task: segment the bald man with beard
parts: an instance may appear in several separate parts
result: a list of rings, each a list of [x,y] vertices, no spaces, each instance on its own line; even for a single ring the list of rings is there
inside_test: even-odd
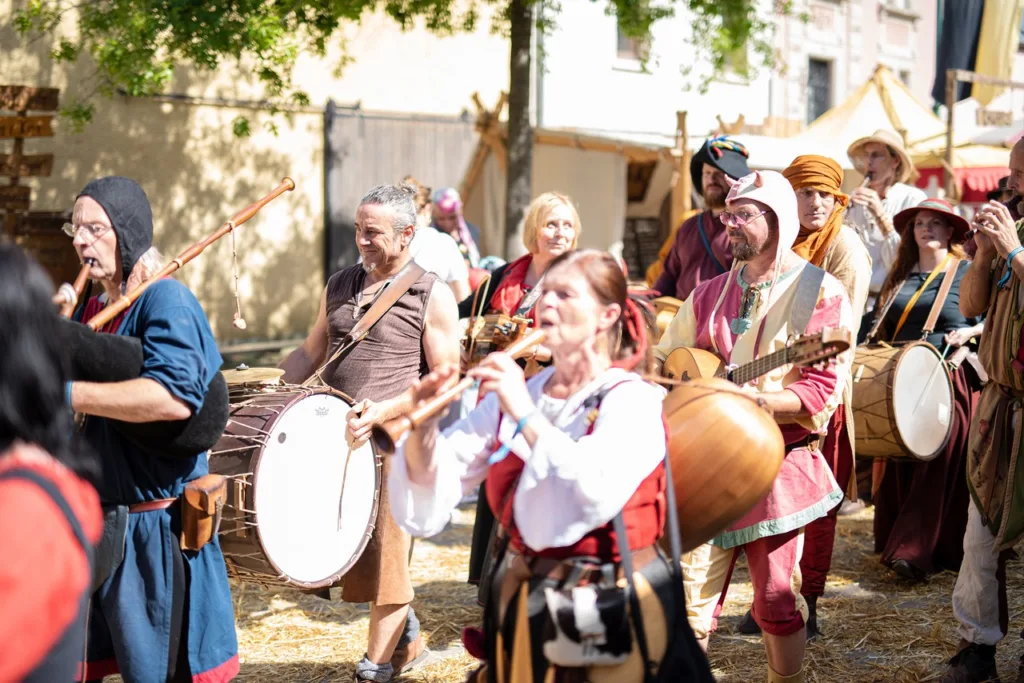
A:
[[[989,378],[978,401],[969,430],[967,474],[971,498],[963,546],[964,557],[952,597],[953,611],[959,623],[960,647],[940,683],[972,683],[997,679],[995,646],[1009,632],[1005,561],[1010,551],[1024,534],[1024,465],[1021,461],[1021,410],[1024,406],[1024,332],[1015,321],[1024,305],[1024,221],[1017,220],[1006,205],[990,201],[977,212],[972,222],[977,253],[961,283],[960,310],[967,317],[985,316],[985,327],[979,341],[978,358]],[[1024,141],[1018,141],[1010,155],[1008,187],[1019,199],[1024,188]],[[1024,683],[1024,661],[1022,657],[1015,682]]]

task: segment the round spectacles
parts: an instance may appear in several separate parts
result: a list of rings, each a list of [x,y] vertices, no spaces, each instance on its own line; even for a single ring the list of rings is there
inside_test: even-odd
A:
[[[723,212],[720,216],[722,223],[731,227],[739,227],[741,228],[760,217],[765,215],[768,211],[763,211],[752,216],[748,216]]]
[[[83,230],[88,236],[95,238],[102,237],[106,232],[110,230],[109,226],[98,224],[81,224],[76,226],[72,223],[68,222],[63,224],[62,231],[69,237],[74,238],[79,230]]]

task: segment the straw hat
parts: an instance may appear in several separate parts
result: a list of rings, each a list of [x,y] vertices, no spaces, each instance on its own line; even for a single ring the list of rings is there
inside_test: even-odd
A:
[[[869,136],[863,137],[853,142],[848,148],[847,153],[856,170],[863,175],[866,175],[866,165],[861,148],[865,145],[871,143],[884,144],[895,152],[900,162],[897,171],[897,182],[904,183],[911,179],[915,172],[914,166],[911,158],[904,148],[902,137],[894,131],[885,129],[879,129]]]
[[[917,213],[923,210],[933,211],[944,215],[946,219],[952,226],[954,231],[950,239],[951,243],[964,243],[970,228],[968,221],[955,213],[951,204],[945,200],[936,198],[930,198],[922,201],[919,205],[905,209],[894,216],[893,221],[894,228],[902,235],[906,229],[911,229],[912,222]]]

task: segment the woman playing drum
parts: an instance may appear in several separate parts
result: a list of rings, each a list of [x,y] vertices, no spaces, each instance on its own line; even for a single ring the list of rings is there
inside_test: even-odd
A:
[[[486,662],[469,680],[506,681],[644,681],[641,650],[647,649],[650,661],[672,660],[662,680],[711,681],[708,665],[684,619],[679,568],[658,550],[666,515],[666,445],[662,414],[662,392],[630,372],[648,367],[647,324],[637,304],[627,298],[626,281],[614,259],[606,253],[587,250],[556,258],[546,273],[536,315],[554,363],[527,381],[521,368],[506,354],[493,354],[468,373],[479,380],[486,398],[470,414],[439,435],[436,420],[421,426],[400,446],[390,475],[392,512],[397,522],[415,536],[439,533],[462,496],[486,478],[486,494],[501,521],[507,543],[496,543],[495,571],[484,579],[489,587],[482,633],[467,632],[467,648]],[[623,664],[569,668],[558,654],[565,642],[550,635],[553,625],[545,616],[553,594],[618,575],[627,559],[636,567],[637,595],[641,596],[644,628],[623,651]],[[455,368],[425,376],[412,390],[420,402],[430,399],[455,372]],[[608,613],[603,608],[593,623],[602,628],[610,626]],[[618,544],[625,541],[614,529],[627,529],[629,553]],[[615,644],[609,627],[607,643]]]
[[[965,477],[967,434],[980,383],[972,368],[967,363],[951,370],[953,398],[949,419],[953,426],[945,450],[929,462],[899,459],[875,461],[875,551],[882,553],[881,562],[912,581],[944,569],[958,570],[963,555],[962,540],[966,523],[968,496]],[[880,298],[883,315],[877,338],[895,342],[910,342],[920,340],[946,271],[955,259],[964,259],[961,245],[969,230],[967,221],[953,213],[951,205],[941,199],[928,199],[917,206],[899,212],[893,222],[902,237],[897,258],[883,285]],[[959,311],[960,282],[970,263],[960,261],[932,332],[924,339],[940,350],[960,348],[983,331],[979,319],[966,319]]]
[[[523,230],[523,241],[527,254],[495,270],[488,281],[473,295],[459,303],[459,317],[466,318],[480,314],[500,314],[528,318],[536,325],[536,306],[540,292],[539,285],[549,265],[559,256],[576,248],[581,229],[580,218],[570,197],[556,192],[547,192],[536,197],[527,209]],[[494,522],[494,516],[482,494],[478,500],[476,521],[474,529],[469,574],[470,583],[479,583]],[[533,359],[544,364],[551,359],[546,348],[539,348]],[[473,395],[467,391],[466,401],[473,402]]]

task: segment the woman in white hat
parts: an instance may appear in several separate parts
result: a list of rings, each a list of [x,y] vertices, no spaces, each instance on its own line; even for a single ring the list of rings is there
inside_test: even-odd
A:
[[[880,291],[888,273],[896,259],[900,242],[900,234],[894,229],[893,217],[902,210],[916,206],[927,197],[921,189],[906,184],[915,174],[913,163],[904,148],[901,136],[893,131],[881,129],[871,135],[857,140],[848,147],[848,155],[856,170],[866,177],[867,183],[851,192],[851,205],[847,213],[847,223],[855,228],[868,249],[873,262],[870,289],[871,299],[875,299]]]

